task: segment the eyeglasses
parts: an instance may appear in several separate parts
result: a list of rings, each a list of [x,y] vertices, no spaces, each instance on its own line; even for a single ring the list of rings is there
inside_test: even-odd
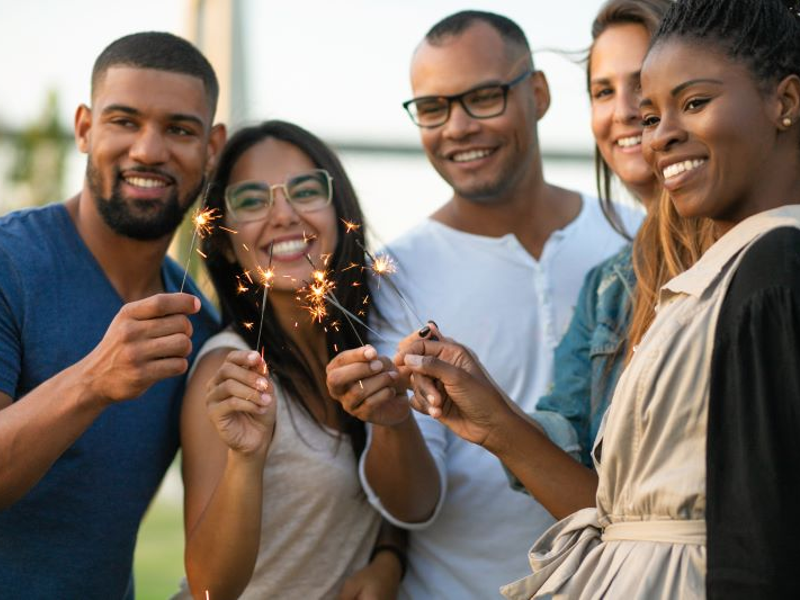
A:
[[[255,221],[266,218],[270,209],[275,201],[275,190],[281,189],[286,199],[297,212],[307,213],[321,209],[329,205],[332,199],[332,178],[326,170],[317,169],[291,176],[283,183],[271,185],[263,181],[248,180],[229,185],[225,191],[225,200],[230,213],[236,221],[241,223]]]
[[[424,128],[431,128],[443,125],[449,119],[452,103],[458,101],[469,116],[478,119],[484,119],[498,116],[504,113],[507,105],[508,91],[531,75],[536,71],[529,69],[506,84],[492,84],[479,86],[462,93],[448,96],[427,96],[417,98],[404,102],[403,106],[415,124]]]

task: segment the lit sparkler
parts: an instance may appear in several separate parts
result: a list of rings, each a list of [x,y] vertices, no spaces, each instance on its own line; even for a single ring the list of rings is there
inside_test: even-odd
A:
[[[199,236],[201,239],[211,234],[213,230],[212,222],[223,216],[214,208],[204,208],[210,185],[209,183],[206,188],[201,206],[195,212],[192,217],[192,222],[194,226],[193,234],[191,240],[187,261],[185,266],[183,278],[180,288],[180,292],[183,292],[196,240]]]
[[[256,351],[261,352],[263,358],[263,349],[259,349],[263,328],[263,324],[268,292],[271,287],[271,283],[274,276],[274,272],[272,269],[273,243],[270,241],[269,252],[268,269],[263,269],[259,267],[263,288],[260,322],[259,327],[256,347]]]
[[[388,255],[374,255],[362,244],[360,240],[356,240],[356,244],[361,248],[370,260],[370,269],[379,279],[379,281],[385,281],[397,296],[408,312],[417,320],[421,327],[424,326],[424,322],[419,316],[407,300],[404,295],[389,276],[397,271],[397,266],[394,260]]]

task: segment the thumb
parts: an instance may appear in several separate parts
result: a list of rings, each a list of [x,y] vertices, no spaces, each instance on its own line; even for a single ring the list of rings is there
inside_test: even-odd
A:
[[[460,379],[463,374],[461,369],[452,365],[433,356],[412,354],[406,354],[403,358],[404,364],[413,372],[429,376],[440,381],[446,385],[453,385]]]

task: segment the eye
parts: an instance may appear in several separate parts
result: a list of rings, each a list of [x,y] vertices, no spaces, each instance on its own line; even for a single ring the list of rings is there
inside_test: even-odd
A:
[[[503,96],[503,88],[499,86],[491,86],[475,90],[466,96],[465,99],[470,105],[478,105],[476,106],[490,105],[502,100]]]
[[[707,104],[711,100],[708,98],[701,97],[697,98],[689,98],[685,104],[685,110],[693,111],[698,109]]]
[[[170,125],[167,129],[168,133],[173,134],[179,136],[191,136],[195,135],[194,131],[186,127],[178,125]]]
[[[599,88],[592,90],[591,98],[595,100],[600,100],[607,97],[613,95],[614,90],[608,86],[603,88]]]
[[[643,115],[641,122],[641,125],[645,128],[651,128],[657,126],[660,121],[659,117],[655,115]]]
[[[118,117],[112,118],[109,122],[113,125],[118,126],[124,128],[132,128],[136,125],[134,121],[126,117]]]

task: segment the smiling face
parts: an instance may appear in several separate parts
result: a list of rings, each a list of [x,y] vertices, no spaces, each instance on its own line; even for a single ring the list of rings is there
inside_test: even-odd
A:
[[[180,223],[184,214],[201,191],[206,166],[224,140],[224,134],[211,127],[212,116],[207,94],[201,80],[193,76],[152,69],[128,67],[110,67],[95,88],[91,109],[81,106],[76,117],[76,135],[80,149],[88,154],[87,169],[87,186],[99,213],[112,230],[127,237],[144,240],[158,239],[171,234]]]
[[[645,127],[643,138],[644,157],[654,169],[682,217],[710,217],[725,227],[767,208],[762,204],[770,199],[763,188],[773,180],[777,154],[775,117],[779,104],[774,94],[761,90],[751,72],[744,64],[730,59],[720,52],[681,39],[671,38],[657,44],[648,55],[642,70],[642,116]]]
[[[512,88],[508,93],[506,110],[503,114],[485,119],[477,119],[469,116],[458,102],[453,103],[448,121],[439,127],[420,128],[422,144],[432,165],[454,190],[456,195],[474,202],[495,202],[514,192],[529,179],[539,163],[536,123],[546,110],[549,100],[546,82],[538,72]],[[511,49],[490,25],[479,22],[437,46],[424,42],[417,50],[412,61],[411,80],[414,97],[450,95],[458,94],[485,84],[508,83],[531,65],[524,51]]]
[[[642,128],[639,113],[640,70],[649,44],[649,35],[645,27],[636,23],[610,26],[595,41],[592,48],[589,69],[592,129],[599,152],[609,167],[635,196],[644,200],[650,200],[655,194],[657,183],[653,171],[643,158],[641,142]]]
[[[337,218],[333,204],[308,212],[297,212],[287,200],[282,189],[273,189],[274,202],[262,220],[240,223],[226,213],[226,226],[239,232],[229,236],[236,258],[243,270],[256,272],[259,267],[266,268],[269,263],[270,247],[272,243],[272,267],[275,275],[272,288],[277,291],[295,291],[310,279],[312,269],[305,255],[309,254],[317,266],[322,266],[320,256],[333,253],[337,244]],[[245,181],[261,181],[272,185],[281,184],[294,175],[314,170],[316,166],[304,152],[292,144],[272,138],[267,138],[251,147],[241,155],[234,165],[228,182],[228,186]]]

